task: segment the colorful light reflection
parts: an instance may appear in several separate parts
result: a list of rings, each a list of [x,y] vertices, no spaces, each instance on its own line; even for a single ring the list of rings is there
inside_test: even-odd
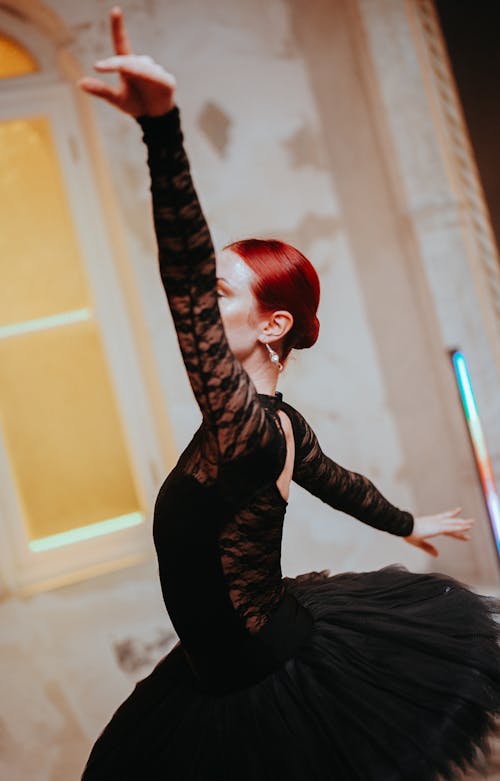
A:
[[[451,355],[466,419],[470,435],[477,467],[498,552],[500,556],[500,500],[493,473],[484,435],[481,424],[469,374],[464,356],[460,351],[455,351]]]

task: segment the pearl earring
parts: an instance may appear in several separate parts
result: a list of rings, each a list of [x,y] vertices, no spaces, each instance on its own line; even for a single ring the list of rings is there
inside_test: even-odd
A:
[[[278,353],[270,347],[269,343],[264,343],[268,351],[271,362],[276,366],[280,373],[283,369],[283,364],[280,362]]]

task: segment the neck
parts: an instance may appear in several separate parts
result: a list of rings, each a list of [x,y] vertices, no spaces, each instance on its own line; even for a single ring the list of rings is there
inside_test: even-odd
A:
[[[260,360],[258,361],[252,360],[253,356],[250,356],[248,360],[242,362],[243,367],[250,377],[258,393],[274,395],[277,388],[279,373],[276,367],[269,362]]]

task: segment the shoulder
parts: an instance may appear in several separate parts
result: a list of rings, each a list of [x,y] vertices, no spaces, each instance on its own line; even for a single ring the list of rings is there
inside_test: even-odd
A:
[[[311,428],[303,415],[293,406],[287,402],[281,400],[278,408],[285,412],[291,423],[295,439],[300,438]]]
[[[302,461],[305,458],[309,458],[314,454],[320,452],[320,449],[317,437],[313,429],[301,412],[291,405],[281,400],[280,406],[290,419],[298,461]]]

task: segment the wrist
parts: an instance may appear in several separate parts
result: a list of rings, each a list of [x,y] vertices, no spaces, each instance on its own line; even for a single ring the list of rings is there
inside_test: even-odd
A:
[[[155,118],[162,117],[167,115],[176,108],[178,109],[177,104],[173,100],[166,103],[158,104],[158,106],[150,109],[146,112],[136,116],[135,119],[146,118]]]
[[[175,104],[167,111],[162,114],[154,115],[145,114],[135,117],[136,120],[143,130],[143,137],[145,141],[152,140],[164,140],[170,138],[180,137],[182,141],[182,135],[180,121],[180,114],[178,106]]]
[[[141,114],[136,116],[135,118],[139,123],[146,122],[153,120],[155,121],[162,119],[172,118],[179,115],[179,106],[175,103],[171,103],[165,111],[160,107],[151,110],[146,113]]]
[[[407,511],[403,511],[404,523],[401,535],[403,538],[412,537],[415,526],[415,518],[411,513]]]

